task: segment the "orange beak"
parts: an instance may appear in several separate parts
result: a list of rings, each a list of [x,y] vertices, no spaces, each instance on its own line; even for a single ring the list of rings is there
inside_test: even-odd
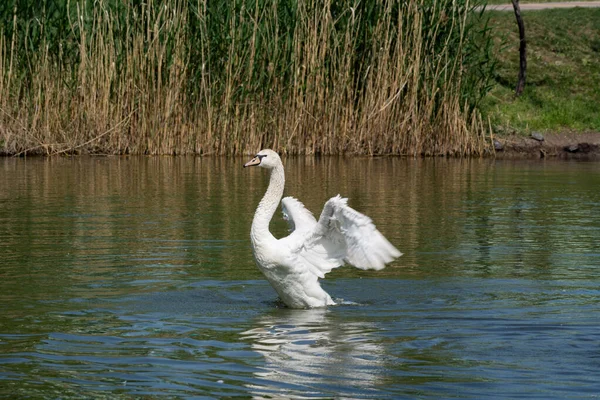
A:
[[[243,167],[246,168],[244,167],[256,166],[260,164],[261,162],[261,158],[257,156],[256,156],[253,158],[245,164],[244,165]]]

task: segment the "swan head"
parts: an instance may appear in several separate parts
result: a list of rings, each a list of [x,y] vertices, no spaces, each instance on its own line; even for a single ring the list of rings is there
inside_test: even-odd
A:
[[[255,157],[245,164],[244,163],[244,167],[258,166],[263,168],[272,169],[282,164],[279,155],[275,151],[268,149],[263,149],[257,153]]]

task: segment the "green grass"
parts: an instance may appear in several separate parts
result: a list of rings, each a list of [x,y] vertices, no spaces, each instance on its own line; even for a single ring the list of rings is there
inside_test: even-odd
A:
[[[484,101],[482,107],[483,113],[491,119],[495,133],[528,133],[535,130],[545,132],[600,131],[600,9],[564,9],[529,12],[523,14],[528,42],[528,63],[526,87],[522,96],[515,99],[514,90],[518,73],[518,31],[513,13],[491,12],[490,26],[495,35],[495,51],[498,58],[498,63],[495,80],[496,84]]]

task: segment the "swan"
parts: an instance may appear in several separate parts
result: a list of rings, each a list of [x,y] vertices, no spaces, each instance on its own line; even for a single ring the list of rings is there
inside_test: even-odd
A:
[[[330,295],[321,288],[319,280],[333,269],[348,263],[360,269],[382,270],[390,262],[402,255],[376,228],[371,219],[349,207],[346,199],[337,195],[326,202],[318,222],[301,202],[291,196],[282,199],[285,182],[284,169],[279,155],[273,150],[263,149],[243,167],[257,166],[270,170],[270,179],[267,191],[258,205],[252,222],[250,235],[254,257],[258,266],[284,303],[290,308],[304,308],[323,307],[335,304]],[[287,237],[276,239],[269,230],[269,224],[280,202],[281,201],[284,218],[288,223],[291,232]]]

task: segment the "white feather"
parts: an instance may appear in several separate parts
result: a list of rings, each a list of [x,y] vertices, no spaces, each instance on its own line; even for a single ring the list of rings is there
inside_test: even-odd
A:
[[[288,223],[290,232],[297,231],[303,231],[310,230],[317,222],[312,213],[304,207],[303,203],[292,197],[286,197],[281,200],[282,211],[284,216],[284,218]]]

